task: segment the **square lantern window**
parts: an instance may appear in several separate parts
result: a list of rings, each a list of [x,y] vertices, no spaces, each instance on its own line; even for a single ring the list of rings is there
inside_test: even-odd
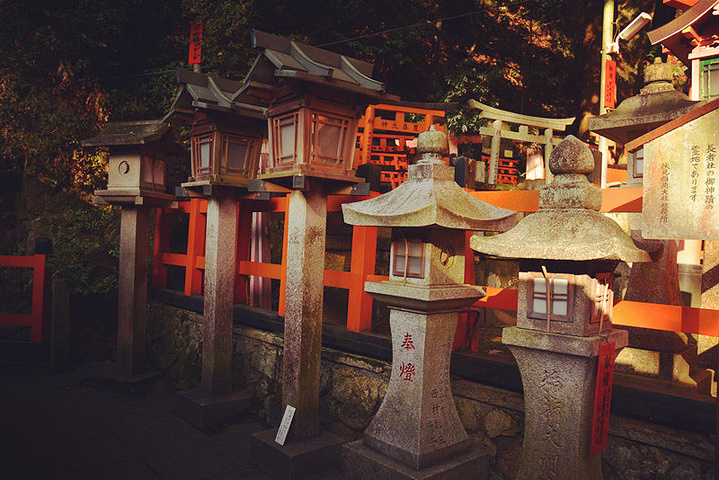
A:
[[[549,303],[549,315],[551,320],[557,321],[570,322],[572,318],[573,294],[573,284],[571,279],[572,275],[556,274],[552,274],[546,279],[541,275],[532,275],[527,290],[527,316],[531,318],[543,320],[547,318],[548,301]],[[549,295],[547,295],[547,283],[549,283]]]
[[[255,131],[248,129],[243,129],[225,121],[221,126],[218,122],[206,122],[195,123],[192,132],[192,175],[190,179],[190,184],[211,184],[243,187],[247,185],[247,180],[254,177],[257,171],[261,144],[261,136]]]
[[[424,278],[425,274],[424,270],[425,258],[425,244],[422,240],[416,239],[400,239],[392,243],[392,275],[397,277],[414,278]]]
[[[353,108],[316,100],[309,102],[292,102],[277,107],[269,112],[268,129],[270,133],[271,153],[270,165],[262,172],[262,178],[283,177],[297,174],[330,179],[357,181],[353,167],[354,148],[357,134],[358,116]]]

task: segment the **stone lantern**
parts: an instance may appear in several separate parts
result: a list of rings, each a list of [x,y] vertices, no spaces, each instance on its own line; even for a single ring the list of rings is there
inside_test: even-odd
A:
[[[654,159],[646,155],[643,143],[632,147],[640,137],[697,109],[703,102],[693,101],[683,93],[673,88],[673,66],[657,58],[654,63],[647,66],[644,73],[645,84],[640,93],[626,99],[612,112],[588,120],[589,129],[626,147],[627,157],[627,187],[642,187],[644,183],[644,173],[649,170]],[[679,253],[677,242],[649,238],[642,233],[642,219],[646,213],[627,213],[626,218],[631,235],[638,247],[651,253],[652,262],[632,265],[627,284],[625,300],[674,305],[683,305],[682,293],[687,291],[695,307],[701,296],[701,241],[684,240],[684,253]],[[696,366],[696,347],[689,344],[685,335],[671,332],[640,332],[634,328],[628,328],[630,335],[630,344],[617,361],[618,366],[632,372],[649,372],[647,376],[658,376],[661,381],[674,381],[693,387],[708,386],[710,376]],[[636,367],[645,362],[649,351],[658,363],[651,367]],[[644,207],[651,206],[645,199]]]
[[[319,402],[327,196],[334,193],[359,193],[358,186],[365,186],[364,195],[369,194],[369,184],[360,183],[352,167],[358,120],[371,100],[378,103],[398,98],[384,93],[384,84],[371,78],[372,64],[255,30],[252,36],[253,45],[262,49],[240,89],[232,96],[237,101],[266,105],[270,146],[270,164],[250,185],[251,191],[282,192],[287,194],[287,246],[286,293],[283,366],[283,407],[286,412],[295,411],[285,446],[274,442],[278,428],[254,434],[251,445],[255,458],[276,477],[290,477],[304,464],[314,475],[339,466],[339,449],[342,439],[320,428]],[[304,457],[297,456],[297,450],[303,450]]]
[[[97,190],[94,195],[98,201],[110,204],[139,204],[171,201],[173,197],[165,194],[165,160],[168,155],[186,155],[186,151],[177,144],[174,136],[167,123],[157,120],[122,122],[109,123],[99,136],[82,141],[82,145],[88,147],[109,147],[107,190]]]
[[[658,56],[653,64],[647,66],[644,73],[645,86],[641,90],[639,94],[628,98],[621,102],[617,108],[609,113],[588,119],[588,126],[591,131],[610,139],[619,144],[624,145],[652,130],[694,109],[700,103],[691,100],[683,93],[673,88],[672,82],[673,76],[672,65],[665,63]],[[627,186],[641,186],[644,169],[644,157],[643,150],[629,152]]]
[[[270,144],[270,161],[258,178],[294,188],[302,187],[305,177],[346,184],[360,181],[352,168],[358,123],[369,100],[384,101],[398,99],[384,92],[384,84],[371,78],[373,68],[372,64],[255,30],[252,35],[253,46],[263,48],[247,77],[243,88],[234,95],[236,99],[254,103],[261,102],[267,106],[268,128]]]
[[[256,176],[262,140],[265,135],[265,107],[236,101],[233,94],[242,87],[242,83],[179,69],[176,78],[183,85],[165,119],[191,128],[191,173],[187,182],[181,185],[195,196],[204,196],[207,200],[203,311],[204,323],[202,349],[202,380],[199,388],[178,393],[177,413],[198,428],[214,427],[228,418],[243,412],[251,403],[251,393],[245,390],[232,390],[232,361],[233,295],[236,271],[236,235],[251,235],[248,231],[238,232],[238,201],[247,196],[248,182]]]
[[[448,151],[446,135],[432,129],[419,135],[417,150],[421,156],[417,164],[409,166],[408,180],[392,191],[373,199],[342,205],[345,222],[353,225],[392,227],[392,240],[389,281],[367,282],[364,290],[389,306],[393,349],[393,366],[387,393],[376,415],[366,430],[362,441],[349,444],[345,450],[346,471],[350,478],[406,478],[414,477],[412,472],[431,467],[433,472],[446,478],[464,478],[483,470],[483,457],[472,448],[458,417],[450,388],[449,365],[451,346],[458,320],[458,311],[485,295],[481,287],[464,284],[465,230],[504,231],[515,223],[515,212],[489,205],[469,195],[454,182],[454,169],[444,164],[440,156]]]
[[[590,457],[590,448],[595,380],[597,373],[597,358],[600,345],[613,342],[617,351],[627,344],[627,331],[611,329],[612,303],[611,273],[619,261],[634,262],[649,262],[649,254],[637,248],[616,222],[598,212],[601,205],[601,190],[588,182],[586,176],[594,167],[593,154],[580,140],[570,135],[553,150],[548,162],[556,181],[540,188],[539,211],[527,216],[508,232],[494,236],[473,235],[470,241],[472,249],[487,255],[520,259],[517,326],[504,329],[502,338],[517,359],[524,387],[526,424],[522,457],[518,479],[563,478],[601,479],[601,455]]]
[[[177,143],[167,123],[156,120],[147,121],[110,123],[98,136],[83,141],[82,145],[88,147],[109,147],[108,189],[95,191],[94,202],[121,206],[120,256],[119,269],[117,358],[119,369],[119,379],[135,381],[145,375],[146,344],[147,270],[150,207],[168,206],[174,201],[175,197],[165,193],[165,159],[169,156],[186,155],[186,151]]]

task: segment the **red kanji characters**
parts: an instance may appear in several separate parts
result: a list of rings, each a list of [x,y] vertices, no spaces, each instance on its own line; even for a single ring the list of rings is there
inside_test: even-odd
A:
[[[411,363],[405,364],[403,361],[400,367],[400,376],[403,380],[412,382],[415,374],[416,376],[415,366]]]
[[[414,344],[412,338],[411,334],[407,333],[405,333],[404,339],[401,345],[401,348],[407,350],[414,350],[416,349]]]

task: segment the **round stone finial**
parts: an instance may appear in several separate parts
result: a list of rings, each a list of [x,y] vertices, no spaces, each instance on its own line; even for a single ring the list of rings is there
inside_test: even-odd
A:
[[[588,147],[579,139],[571,135],[569,135],[553,150],[549,158],[549,168],[554,175],[567,174],[588,174],[594,171],[594,156]]]
[[[652,64],[645,67],[644,76],[645,85],[654,82],[672,82],[673,78],[673,68],[671,64],[662,62],[661,58],[657,57]]]
[[[420,133],[417,138],[417,153],[421,155],[426,153],[437,154],[446,154],[448,151],[448,144],[447,135],[440,131],[436,130],[435,126],[431,124],[429,130]]]

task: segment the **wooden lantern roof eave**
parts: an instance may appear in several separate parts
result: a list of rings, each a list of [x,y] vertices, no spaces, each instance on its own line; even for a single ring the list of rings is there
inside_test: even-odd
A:
[[[108,123],[103,131],[98,135],[81,141],[83,147],[137,146],[147,145],[161,141],[170,131],[168,123],[164,119],[158,120],[150,120],[123,122],[112,122]]]
[[[336,53],[255,30],[252,34],[253,47],[262,48],[245,78],[243,87],[235,94],[235,98],[252,90],[249,86],[253,81],[265,85],[270,84],[275,88],[285,79],[289,79],[321,85],[335,90],[361,95],[369,99],[395,101],[400,98],[385,93],[385,84],[370,77],[373,69],[372,64]]]
[[[652,45],[661,43],[685,64],[689,65],[689,56],[694,47],[691,42],[684,36],[683,32],[688,28],[693,28],[701,34],[702,28],[706,23],[716,23],[712,10],[719,5],[719,0],[699,0],[696,4],[686,11],[680,16],[668,23],[647,33],[649,39]]]

